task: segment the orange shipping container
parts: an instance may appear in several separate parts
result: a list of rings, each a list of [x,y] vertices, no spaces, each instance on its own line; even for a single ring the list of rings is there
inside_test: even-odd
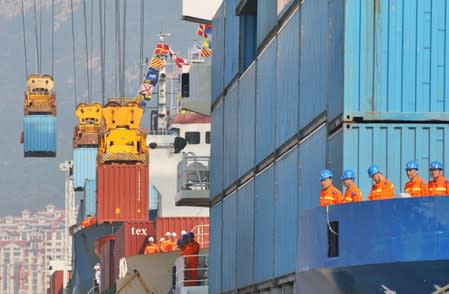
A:
[[[194,232],[195,236],[195,240],[200,244],[201,248],[208,248],[209,244],[209,217],[161,217],[155,219],[155,228],[157,240],[165,236],[166,232],[175,232],[177,235],[177,239],[181,238],[181,231],[184,230],[188,232],[190,231]]]
[[[62,294],[63,292],[63,285],[64,271],[60,270],[58,270],[52,273],[50,283],[50,287],[51,288],[47,289],[47,293],[54,294]],[[72,277],[71,272],[69,272],[69,279]]]
[[[149,187],[148,184],[148,165],[142,165],[112,164],[110,165],[99,165],[97,168],[97,200],[96,205],[97,219],[97,223],[128,221],[134,222],[139,221],[145,221],[149,219],[148,210]]]

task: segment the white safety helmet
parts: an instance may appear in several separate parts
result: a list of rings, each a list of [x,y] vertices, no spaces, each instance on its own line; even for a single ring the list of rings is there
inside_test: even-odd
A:
[[[153,237],[149,237],[148,240],[150,242],[154,242],[154,238]]]
[[[182,230],[181,233],[181,235],[184,235],[188,233],[184,230]]]
[[[172,232],[171,236],[173,237],[177,237],[177,236],[176,232]]]
[[[100,269],[100,263],[97,262],[94,267],[95,270]]]
[[[163,237],[161,238],[160,238],[159,242],[161,242],[165,240]]]
[[[165,236],[169,236],[170,238],[171,234],[171,233],[167,231],[165,235]]]

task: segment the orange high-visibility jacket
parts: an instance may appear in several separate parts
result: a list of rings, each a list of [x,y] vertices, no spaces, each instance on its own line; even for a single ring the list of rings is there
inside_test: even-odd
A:
[[[409,194],[413,197],[428,196],[429,194],[428,190],[427,185],[420,176],[416,176],[415,180],[407,182],[404,187],[404,192]]]
[[[168,239],[161,241],[160,246],[160,251],[163,252],[168,252],[173,251],[172,248],[172,244],[171,240],[166,240]]]
[[[342,193],[336,188],[332,185],[331,185],[326,189],[322,189],[320,193],[320,206],[325,206],[340,203],[342,198]]]
[[[449,180],[446,180],[443,176],[439,176],[437,180],[431,180],[428,185],[428,191],[429,196],[434,196],[449,195]]]
[[[358,187],[354,184],[352,184],[345,192],[343,198],[342,203],[357,202],[362,201],[362,195]]]
[[[160,253],[159,247],[156,244],[152,243],[154,244],[149,244],[145,247],[144,254],[151,254]]]
[[[371,191],[368,197],[368,200],[379,200],[390,199],[393,197],[394,191],[394,184],[385,178],[378,183],[373,184],[372,187]]]

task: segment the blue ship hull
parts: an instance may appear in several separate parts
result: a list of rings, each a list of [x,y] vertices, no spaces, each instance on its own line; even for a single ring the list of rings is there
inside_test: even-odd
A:
[[[446,209],[449,205],[449,197],[425,197],[365,202],[315,208],[305,211],[301,217],[298,250],[296,293],[432,293],[439,287],[443,287],[449,284],[449,214]],[[337,237],[329,228],[338,233]]]

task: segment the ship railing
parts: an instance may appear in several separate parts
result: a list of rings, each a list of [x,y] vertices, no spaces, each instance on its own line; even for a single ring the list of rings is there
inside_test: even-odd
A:
[[[202,286],[208,286],[208,255],[186,255],[180,257],[176,260],[175,267],[175,290],[183,287]],[[191,267],[193,263],[195,266]]]
[[[199,243],[201,248],[208,248],[209,246],[209,224],[201,224],[193,227],[191,231],[192,232],[195,234],[195,238],[198,243]]]
[[[205,191],[209,191],[209,164],[210,156],[197,156],[191,152],[183,154],[182,160],[178,163],[177,170],[177,191],[188,190]]]

